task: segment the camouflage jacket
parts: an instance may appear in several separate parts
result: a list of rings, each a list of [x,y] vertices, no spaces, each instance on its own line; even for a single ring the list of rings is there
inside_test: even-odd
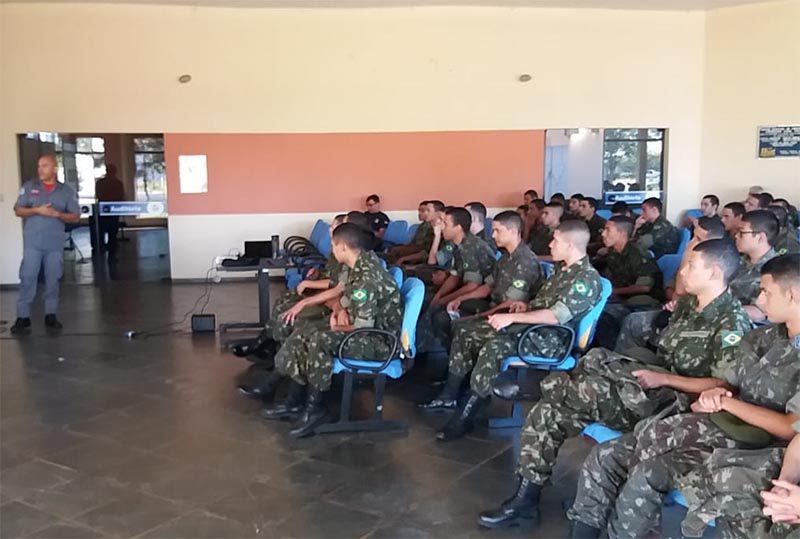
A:
[[[456,244],[451,241],[445,241],[447,240],[441,242],[436,255],[436,265],[445,268],[449,268],[452,264],[454,254],[457,248]]]
[[[599,273],[595,270],[587,256],[569,267],[565,267],[563,262],[556,263],[549,279],[545,280],[543,286],[529,304],[530,311],[548,309],[552,311],[560,324],[570,324],[574,327],[581,318],[598,303],[602,290],[602,286]]]
[[[729,284],[730,289],[734,296],[744,305],[753,305],[760,292],[760,273],[761,269],[766,262],[777,256],[775,250],[771,249],[756,263],[751,263],[749,259],[746,255],[741,255],[740,262],[740,267]]]
[[[637,285],[652,287],[651,294],[661,285],[663,280],[660,270],[652,257],[637,244],[629,241],[622,252],[609,251],[605,258],[605,267],[602,273],[612,284],[615,288],[619,288]]]
[[[416,230],[411,240],[410,244],[418,248],[421,252],[428,253],[433,242],[434,236],[433,228],[428,222],[422,222]]]
[[[491,230],[487,231],[485,228],[476,234],[476,238],[477,237],[487,243],[494,253],[498,250],[496,245],[491,235]]]
[[[470,282],[483,285],[493,272],[495,267],[495,252],[483,241],[471,234],[466,234],[463,240],[454,253],[452,266],[450,270],[451,275],[458,276],[462,283]]]
[[[534,253],[541,256],[550,256],[550,247],[549,245],[553,238],[554,230],[542,224],[538,224],[531,229],[529,240],[529,246]]]
[[[340,302],[347,312],[352,325],[357,328],[374,328],[399,332],[402,324],[403,307],[400,293],[392,276],[382,265],[376,254],[370,251],[363,251],[349,273]]]
[[[536,256],[525,243],[520,243],[513,253],[504,252],[496,265],[493,274],[485,281],[492,286],[491,301],[493,307],[507,300],[528,302],[538,291],[542,283],[542,273]]]
[[[340,282],[345,283],[347,280],[349,269],[346,265],[342,264],[336,259],[332,252],[328,257],[328,258],[322,272],[322,278],[326,278],[330,280],[329,287],[334,287]]]
[[[590,233],[590,243],[597,243],[602,242],[601,235],[605,227],[607,221],[601,217],[595,214],[591,219],[587,221],[587,225],[589,229]]]
[[[680,242],[680,237],[678,229],[663,217],[659,217],[654,223],[646,223],[637,230],[633,238],[645,251],[649,250],[653,252],[655,259],[659,258],[665,254],[676,253]]]
[[[776,240],[776,243],[774,249],[777,255],[792,254],[800,252],[800,243],[798,240],[797,230],[792,227],[788,227],[784,230],[782,230]]]

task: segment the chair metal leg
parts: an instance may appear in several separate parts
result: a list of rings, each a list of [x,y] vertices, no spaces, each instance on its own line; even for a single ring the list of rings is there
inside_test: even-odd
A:
[[[514,401],[512,405],[511,416],[499,418],[490,418],[488,423],[490,428],[520,428],[524,423],[524,418],[522,414],[522,403],[518,401]],[[516,368],[516,382],[521,387],[525,382],[528,369],[526,368]]]
[[[382,374],[376,375],[375,384],[374,408],[372,418],[367,420],[350,420],[355,374],[346,370],[345,375],[339,421],[321,425],[315,429],[316,434],[368,431],[372,432],[379,431],[399,431],[404,432],[408,430],[407,423],[400,421],[387,421],[382,418],[384,393],[385,393],[386,376]]]
[[[384,395],[386,380],[386,376],[383,374],[378,374],[374,381],[375,390],[374,403],[373,416],[373,420],[382,420],[383,404]]]
[[[341,399],[339,422],[348,422],[350,419],[352,403],[352,399],[354,382],[354,373],[348,370],[345,374],[345,378],[343,387],[343,391]]]

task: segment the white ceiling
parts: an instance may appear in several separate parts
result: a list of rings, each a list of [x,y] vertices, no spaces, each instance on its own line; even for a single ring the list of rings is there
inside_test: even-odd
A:
[[[738,5],[765,2],[771,0],[0,0],[0,3],[30,3],[34,2],[65,3],[153,4],[174,5],[282,8],[333,8],[435,6],[491,6],[514,7],[547,7],[654,10],[683,11],[713,9]]]

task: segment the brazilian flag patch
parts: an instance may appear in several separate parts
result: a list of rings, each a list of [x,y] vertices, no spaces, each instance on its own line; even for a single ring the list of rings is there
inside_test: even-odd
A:
[[[454,248],[452,244],[447,244],[445,247],[446,250],[449,251],[453,251],[453,247]]]
[[[721,334],[722,347],[725,348],[739,345],[743,335],[743,331],[722,331]]]
[[[523,289],[525,286],[525,281],[521,279],[517,279],[512,282],[512,286],[515,288],[519,289]]]
[[[358,302],[362,302],[366,301],[368,297],[368,293],[366,289],[361,288],[359,289],[355,289],[352,293],[352,299]]]
[[[573,286],[573,290],[579,294],[581,295],[585,295],[587,294],[589,290],[587,285],[582,281],[577,281]]]

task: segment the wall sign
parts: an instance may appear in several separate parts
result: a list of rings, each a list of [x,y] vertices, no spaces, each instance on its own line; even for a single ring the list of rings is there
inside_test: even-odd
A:
[[[800,126],[763,126],[759,127],[758,138],[758,158],[764,158],[787,157],[800,157]]]

